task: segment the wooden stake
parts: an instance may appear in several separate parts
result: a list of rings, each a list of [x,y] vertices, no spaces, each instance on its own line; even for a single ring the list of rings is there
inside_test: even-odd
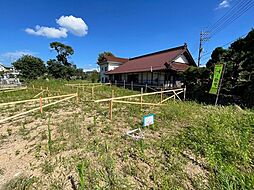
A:
[[[133,91],[133,81],[131,81],[131,88]]]
[[[109,118],[112,122],[112,113],[113,105],[113,101],[111,98],[109,106]],[[114,90],[112,90],[112,98],[114,98]]]
[[[138,94],[134,94],[136,95],[123,96],[121,97],[107,98],[99,100],[94,101],[97,103],[100,102],[107,102],[111,100],[111,99],[116,100],[128,98],[139,97],[142,95]],[[158,91],[157,92],[143,93],[142,96],[147,96],[156,94],[160,94],[162,92]],[[163,93],[174,92],[172,91],[179,92],[179,91],[183,92],[183,90],[181,87],[180,89],[168,90],[163,91]]]
[[[77,104],[79,101],[79,97],[78,93],[79,91],[78,90],[78,86],[77,88],[77,95],[76,100]]]
[[[25,115],[32,112],[39,110],[40,110],[40,107],[38,107],[31,110],[28,110],[28,111],[17,114],[13,116],[11,116],[2,120],[0,120],[0,123],[2,123],[11,119],[13,119],[20,116]],[[49,104],[43,105],[42,108],[49,107],[49,106],[57,104],[64,101],[68,100],[77,96],[77,94],[73,94],[75,95],[59,100],[55,102],[53,102]]]
[[[163,91],[161,87],[161,98],[160,103],[162,103],[163,99]]]
[[[145,91],[147,94],[147,83],[145,87]]]
[[[124,101],[118,100],[114,100],[115,103],[120,103],[131,104],[140,105],[141,103],[139,102]],[[152,103],[142,102],[142,104],[143,105],[157,106],[166,105],[164,104]]]
[[[13,105],[23,103],[32,102],[36,102],[41,99],[39,98],[35,99],[23,100],[13,102],[1,103],[0,102],[0,106]],[[66,95],[63,95],[50,97],[42,98],[42,100],[56,99],[61,98],[68,97],[76,95],[77,94],[70,94]]]
[[[125,88],[125,79],[124,81],[124,90]]]
[[[186,85],[184,88],[184,101],[186,98]]]
[[[42,113],[43,112],[42,107],[42,98],[40,96],[40,112]]]
[[[143,88],[141,88],[141,94],[140,99],[141,105],[140,103],[141,107],[141,111],[142,109],[143,98],[142,93],[143,95]]]
[[[92,100],[94,100],[94,87],[92,87]]]

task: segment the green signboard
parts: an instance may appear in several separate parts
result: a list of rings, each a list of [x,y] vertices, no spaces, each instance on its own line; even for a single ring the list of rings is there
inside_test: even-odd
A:
[[[213,79],[212,86],[209,93],[212,94],[217,94],[219,85],[220,83],[220,81],[223,69],[223,64],[217,64],[216,66],[215,64],[214,73]]]

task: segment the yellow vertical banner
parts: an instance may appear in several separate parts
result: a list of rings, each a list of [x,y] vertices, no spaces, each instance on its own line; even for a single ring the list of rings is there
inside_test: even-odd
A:
[[[213,80],[211,88],[209,92],[210,94],[214,94],[216,95],[218,91],[218,89],[220,82],[223,69],[223,64],[216,64],[214,69],[214,73]]]

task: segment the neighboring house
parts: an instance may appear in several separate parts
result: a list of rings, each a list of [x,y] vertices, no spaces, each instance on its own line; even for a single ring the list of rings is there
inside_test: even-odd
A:
[[[125,58],[121,58],[113,56],[104,56],[104,58],[102,62],[98,63],[98,64],[100,67],[100,81],[104,83],[107,82],[109,82],[109,76],[105,74],[107,73],[107,72],[115,69],[124,63],[128,61],[129,60]]]
[[[0,65],[0,72],[7,72],[7,71],[11,69],[1,64]]]
[[[147,84],[152,86],[175,87],[179,87],[182,85],[181,80],[179,76],[179,72],[183,72],[190,66],[197,66],[192,56],[187,47],[187,44],[183,44],[185,45],[161,51],[140,56],[128,59],[118,58],[120,60],[114,62],[116,66],[113,70],[113,66],[108,67],[113,59],[115,59],[116,57],[107,56],[104,66],[101,65],[101,71],[100,69],[101,82],[106,82],[105,78],[112,82],[122,83],[120,82],[139,84],[143,85]],[[104,70],[107,66],[106,71]]]
[[[14,67],[7,67],[1,64],[0,65],[0,72],[3,72],[0,75],[0,85],[7,85],[12,84],[19,85],[21,84],[18,77],[19,73]]]

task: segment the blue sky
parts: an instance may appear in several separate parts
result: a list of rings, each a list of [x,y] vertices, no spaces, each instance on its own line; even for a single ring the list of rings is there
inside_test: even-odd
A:
[[[197,0],[193,1],[185,0],[180,1],[158,0],[130,0],[126,1],[114,0],[63,0],[59,1],[47,0],[0,0],[1,15],[0,28],[0,62],[6,65],[10,65],[10,62],[16,59],[23,54],[32,54],[41,58],[46,62],[49,58],[55,58],[55,52],[49,49],[49,43],[53,41],[58,41],[72,46],[75,52],[71,59],[78,67],[86,69],[96,68],[96,60],[99,52],[106,51],[112,51],[116,56],[123,57],[132,57],[177,46],[182,45],[186,42],[195,59],[198,53],[199,36],[200,30],[214,23],[229,10],[236,0],[215,0],[205,1]],[[226,28],[216,35],[208,42],[204,46],[206,52],[209,52],[216,47],[227,43],[250,31],[253,26],[254,11],[252,9],[246,13]]]

